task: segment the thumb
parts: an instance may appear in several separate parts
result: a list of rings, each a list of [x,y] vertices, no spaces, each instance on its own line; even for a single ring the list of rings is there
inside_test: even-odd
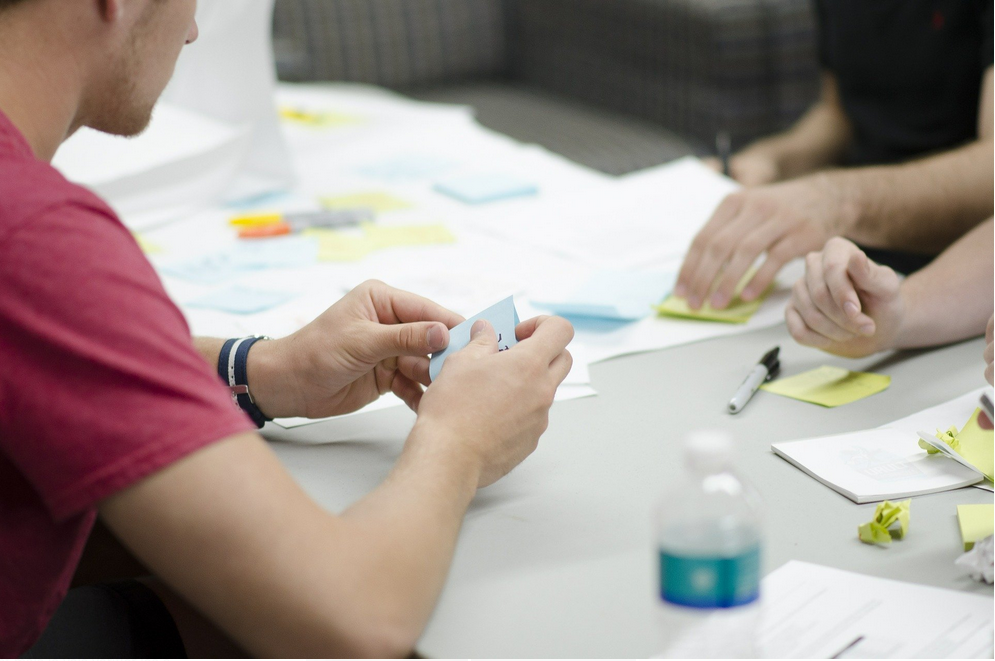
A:
[[[496,332],[493,327],[488,321],[482,319],[475,322],[471,328],[470,337],[470,342],[464,350],[489,354],[498,352]]]
[[[399,356],[423,356],[440,351],[448,346],[449,340],[449,332],[443,323],[436,322],[416,322],[412,323],[382,325],[375,348],[377,361]]]
[[[874,263],[861,251],[856,251],[851,256],[848,263],[847,271],[851,278],[855,288],[872,296],[888,298],[896,292],[898,283],[898,278],[892,269]]]

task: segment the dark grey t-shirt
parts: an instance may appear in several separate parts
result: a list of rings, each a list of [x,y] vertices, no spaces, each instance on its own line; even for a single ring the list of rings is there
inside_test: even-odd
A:
[[[816,0],[820,30],[820,56],[823,67],[834,73],[838,79],[843,106],[855,129],[855,140],[849,162],[854,165],[898,162],[955,147],[976,138],[979,94],[984,73],[993,63],[993,0]]]

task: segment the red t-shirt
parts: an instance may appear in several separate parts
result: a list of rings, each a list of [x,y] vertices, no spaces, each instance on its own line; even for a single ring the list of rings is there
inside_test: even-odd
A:
[[[36,159],[24,137],[0,111],[0,656],[19,656],[33,644],[64,597],[93,524],[98,502],[209,443],[255,428],[235,407],[217,375],[193,347],[188,327],[131,235],[111,210],[92,193],[65,180],[53,167]]]

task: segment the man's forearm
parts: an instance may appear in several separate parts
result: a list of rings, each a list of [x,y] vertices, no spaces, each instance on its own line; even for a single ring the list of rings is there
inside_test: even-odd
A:
[[[958,149],[902,165],[869,167],[835,171],[827,174],[840,194],[853,201],[854,216],[844,220],[844,235],[865,246],[936,255],[993,212],[993,141],[989,138],[984,138]]]
[[[904,317],[897,341],[897,348],[913,348],[948,343],[983,334],[986,323],[993,310],[993,269],[995,265],[995,248],[993,244],[993,221],[989,219],[961,238],[928,266],[905,280],[902,285]]]
[[[756,153],[772,159],[776,163],[781,181],[840,164],[852,140],[852,131],[850,123],[842,109],[834,76],[824,72],[820,101],[810,109],[787,131],[758,141],[745,148],[741,153]]]

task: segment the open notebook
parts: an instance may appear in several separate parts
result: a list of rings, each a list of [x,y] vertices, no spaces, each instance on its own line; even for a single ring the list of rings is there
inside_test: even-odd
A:
[[[904,498],[974,485],[991,490],[991,483],[978,471],[940,454],[930,455],[918,445],[920,430],[934,431],[955,425],[960,429],[976,410],[983,389],[978,389],[955,399],[875,429],[795,441],[773,443],[772,451],[813,477],[857,503],[864,503]]]

